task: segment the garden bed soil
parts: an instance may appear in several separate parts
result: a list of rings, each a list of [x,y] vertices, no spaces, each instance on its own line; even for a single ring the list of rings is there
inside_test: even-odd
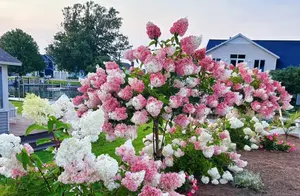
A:
[[[290,137],[289,136],[288,141],[296,145],[296,151],[288,153],[284,152],[272,152],[263,150],[259,150],[248,152],[238,152],[242,154],[242,159],[248,161],[248,165],[246,168],[256,173],[260,173],[262,180],[265,185],[262,192],[258,193],[250,190],[239,188],[234,188],[231,184],[223,185],[199,185],[199,189],[196,195],[207,196],[256,196],[260,195],[265,196],[296,196],[300,195],[300,138]]]

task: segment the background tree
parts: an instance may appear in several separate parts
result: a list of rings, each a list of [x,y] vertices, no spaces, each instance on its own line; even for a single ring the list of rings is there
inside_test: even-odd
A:
[[[9,68],[9,72],[15,72],[20,74],[21,75],[35,71],[39,71],[45,68],[45,63],[44,63],[42,58],[39,53],[39,49],[37,44],[31,36],[20,29],[18,29],[7,32],[1,36],[0,41],[0,47],[9,53],[13,56],[17,58],[22,62],[22,66],[19,67],[15,66],[10,66]]]
[[[289,67],[284,69],[278,70],[272,70],[270,73],[272,77],[272,79],[282,82],[282,85],[286,87],[286,89],[291,95],[300,94],[300,67],[298,66],[289,66]]]
[[[63,10],[64,20],[61,26],[63,27],[63,31],[57,33],[54,37],[54,42],[46,48],[47,53],[51,55],[55,58],[59,68],[62,69],[73,72],[79,72],[80,70],[89,71],[94,71],[97,64],[102,66],[104,61],[113,60],[119,60],[121,51],[130,48],[128,38],[120,33],[119,30],[122,24],[122,18],[118,16],[119,12],[113,8],[107,9],[91,1],[84,4],[76,4],[71,7],[65,7]]]

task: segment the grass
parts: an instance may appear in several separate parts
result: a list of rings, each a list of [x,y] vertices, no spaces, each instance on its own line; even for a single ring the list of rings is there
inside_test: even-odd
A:
[[[105,154],[109,154],[112,157],[120,161],[120,158],[116,155],[115,154],[115,148],[120,146],[125,143],[126,139],[118,139],[112,142],[110,142],[106,141],[105,137],[104,133],[100,134],[98,142],[92,143],[92,150],[95,155]],[[142,139],[151,132],[151,128],[146,131],[144,131],[145,127],[149,126],[152,127],[152,125],[145,124],[147,125],[143,125],[138,128],[138,138],[133,141],[133,145],[135,148],[137,153],[144,147]],[[35,153],[40,157],[43,162],[48,162],[52,160],[54,155],[50,152],[46,151],[39,151]],[[17,101],[11,101],[15,107],[18,107],[18,113],[21,114],[22,112],[22,108],[23,102]]]
[[[17,113],[20,114],[22,113],[23,107],[23,102],[21,101],[9,101],[16,107],[18,107]]]
[[[80,86],[80,82],[78,81],[74,81],[60,80],[55,80],[51,79],[49,82],[49,84],[60,85],[68,85],[69,82],[71,86]]]

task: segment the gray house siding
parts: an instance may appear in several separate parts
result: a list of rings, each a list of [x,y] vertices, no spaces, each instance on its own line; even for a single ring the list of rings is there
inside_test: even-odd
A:
[[[9,116],[8,118],[9,112],[7,111],[0,111],[0,134],[4,133],[8,133],[9,129]]]

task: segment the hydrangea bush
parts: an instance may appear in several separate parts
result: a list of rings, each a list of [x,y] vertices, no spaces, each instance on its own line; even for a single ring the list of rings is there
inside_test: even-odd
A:
[[[23,116],[36,121],[27,129],[26,134],[34,130],[46,130],[52,135],[51,139],[42,139],[38,143],[53,141],[55,145],[51,150],[54,154],[54,160],[48,164],[44,164],[28,145],[21,146],[20,138],[5,134],[0,137],[0,174],[19,180],[38,173],[38,179],[43,180],[48,193],[67,195],[96,195],[100,193],[104,195],[176,195],[185,187],[190,187],[190,190],[184,189],[191,196],[197,189],[196,182],[190,175],[197,174],[202,183],[225,184],[233,180],[233,174],[242,171],[247,164],[236,151],[236,144],[232,141],[230,130],[241,129],[251,148],[257,143],[253,140],[261,137],[256,129],[256,123],[246,117],[244,122],[238,118],[225,116],[235,108],[238,115],[259,116],[266,118],[272,117],[278,109],[289,109],[290,96],[278,82],[272,80],[266,73],[256,69],[249,69],[242,63],[236,67],[230,66],[223,62],[214,62],[210,56],[206,56],[205,49],[198,49],[201,43],[202,36],[185,36],[189,24],[187,19],[183,18],[175,22],[170,29],[171,37],[166,40],[159,40],[161,33],[159,27],[149,21],[146,26],[147,35],[152,40],[148,46],[141,46],[125,52],[124,57],[131,61],[137,61],[140,66],[131,68],[129,74],[114,62],[105,62],[105,69],[98,67],[95,73],[89,73],[87,78],[81,81],[80,94],[71,101],[65,95],[51,105],[48,101],[29,94],[24,101]],[[104,134],[107,140],[111,142],[119,138],[125,138],[126,142],[114,151],[120,158],[119,162],[107,154],[95,155],[92,151],[92,143],[97,141],[100,134]],[[138,126],[147,124],[144,131],[152,132],[143,139],[144,147],[138,153],[131,142],[138,137]],[[220,119],[216,122],[209,122],[206,117],[211,114],[217,115]],[[250,127],[257,132],[253,133],[245,127]],[[185,164],[187,160],[196,165]]]

